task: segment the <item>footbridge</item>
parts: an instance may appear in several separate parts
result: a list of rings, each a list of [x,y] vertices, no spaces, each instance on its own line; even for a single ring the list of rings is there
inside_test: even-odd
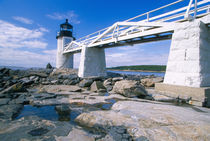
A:
[[[210,86],[210,19],[210,0],[179,0],[172,3],[142,14],[124,21],[116,22],[111,26],[88,35],[79,39],[75,40],[71,37],[65,36],[64,31],[59,33],[57,37],[58,41],[58,46],[56,68],[69,68],[73,67],[73,54],[76,53],[81,52],[80,65],[78,74],[80,77],[99,76],[106,76],[106,66],[104,49],[112,47],[125,46],[142,43],[149,42],[172,39],[172,41],[168,61],[166,74],[164,80],[164,84],[192,87],[197,87],[197,88]],[[169,8],[172,7],[170,11],[166,13],[160,12],[167,8]],[[187,2],[186,6],[180,3],[185,3]],[[178,4],[180,6],[173,6]]]
[[[115,23],[111,26],[93,33],[79,39],[68,44],[64,49],[64,54],[74,52],[81,52],[83,47],[96,47],[105,48],[119,46],[129,45],[146,42],[156,41],[168,39],[172,39],[172,35],[178,23],[182,23],[187,21],[191,21],[205,16],[209,14],[209,0],[203,0],[199,2],[195,1],[193,5],[193,0],[190,0],[189,6],[185,6],[166,13],[161,14],[156,16],[150,17],[150,15],[163,9],[174,5],[181,2],[186,0],[180,0],[175,2],[145,13],[129,19],[124,21]],[[209,21],[204,21],[205,24],[209,24]],[[144,20],[138,20],[143,19]]]

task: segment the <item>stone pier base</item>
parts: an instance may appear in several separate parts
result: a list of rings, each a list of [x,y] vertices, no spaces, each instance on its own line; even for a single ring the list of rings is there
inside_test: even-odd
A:
[[[171,97],[177,98],[178,97],[185,100],[190,99],[191,103],[189,104],[200,106],[210,107],[210,87],[200,87],[200,88],[184,86],[175,85],[160,83],[156,83],[155,86],[155,90],[163,94],[164,95]]]
[[[79,70],[78,75],[83,78],[86,77],[102,76],[106,76],[106,68],[105,53],[103,48],[91,48],[85,47],[82,49],[81,56]]]
[[[192,87],[210,87],[210,28],[201,21],[199,20],[183,23],[178,24],[174,31],[172,38],[171,46],[168,60],[166,72],[164,80],[164,84],[178,85]]]

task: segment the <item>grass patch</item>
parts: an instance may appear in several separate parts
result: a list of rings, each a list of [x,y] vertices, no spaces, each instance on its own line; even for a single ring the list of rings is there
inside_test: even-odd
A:
[[[141,71],[166,71],[166,66],[164,65],[136,65],[132,66],[121,66],[108,68],[106,69],[113,70],[126,70]]]

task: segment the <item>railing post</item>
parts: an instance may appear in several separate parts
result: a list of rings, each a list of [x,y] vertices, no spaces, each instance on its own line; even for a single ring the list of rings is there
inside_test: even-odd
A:
[[[197,11],[197,0],[195,0],[194,7],[194,19],[196,19]]]
[[[147,12],[147,20],[149,23],[149,12]]]
[[[190,0],[187,10],[185,14],[185,19],[190,20],[192,20],[192,18],[190,14],[190,10],[193,0]]]

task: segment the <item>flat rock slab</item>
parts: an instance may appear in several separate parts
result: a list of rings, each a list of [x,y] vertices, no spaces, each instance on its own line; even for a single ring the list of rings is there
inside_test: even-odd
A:
[[[31,105],[38,106],[53,105],[68,104],[69,104],[69,98],[52,98],[50,99],[46,99],[42,100],[38,99],[40,100],[34,100],[30,102]]]
[[[22,110],[23,106],[24,105],[18,104],[11,104],[7,105],[4,105],[0,106],[0,122],[3,121],[11,120],[16,117],[18,113]]]
[[[60,97],[48,99],[35,99],[30,103],[33,105],[39,106],[50,105],[68,104],[79,104],[77,103],[84,105],[91,105],[101,103],[109,103],[109,102],[105,100],[111,99],[115,99],[124,100],[129,99],[117,94],[113,94],[109,96],[98,96],[100,95],[96,93],[94,93],[98,95],[84,95],[77,93],[78,94],[72,94],[67,96],[69,97]]]
[[[8,103],[10,100],[10,98],[1,98],[0,101],[0,106],[3,105],[9,104]]]
[[[179,140],[183,141],[188,140],[210,140],[210,110],[205,108],[191,107],[183,107],[166,104],[161,104],[144,102],[128,101],[119,101],[113,105],[111,110],[107,111],[93,111],[89,113],[84,113],[80,115],[76,118],[76,122],[84,126],[100,129],[104,129],[105,130],[113,126],[125,126],[127,129],[129,134],[135,139],[141,139],[158,141],[161,140]]]
[[[31,116],[27,117],[24,117],[20,119],[9,122],[0,122],[0,139],[3,141],[28,141],[35,140],[54,141],[56,136],[67,136],[68,134],[72,129],[73,125],[70,124],[66,122],[53,121],[45,120],[35,116]]]
[[[73,129],[69,134],[68,136],[64,137],[57,137],[56,140],[59,141],[95,141],[95,138],[90,135],[86,132],[85,131],[74,128]]]
[[[40,89],[40,91],[47,92],[47,93],[51,93],[66,92],[79,92],[83,90],[80,88],[80,87],[72,85],[44,85],[46,86],[42,86]]]

